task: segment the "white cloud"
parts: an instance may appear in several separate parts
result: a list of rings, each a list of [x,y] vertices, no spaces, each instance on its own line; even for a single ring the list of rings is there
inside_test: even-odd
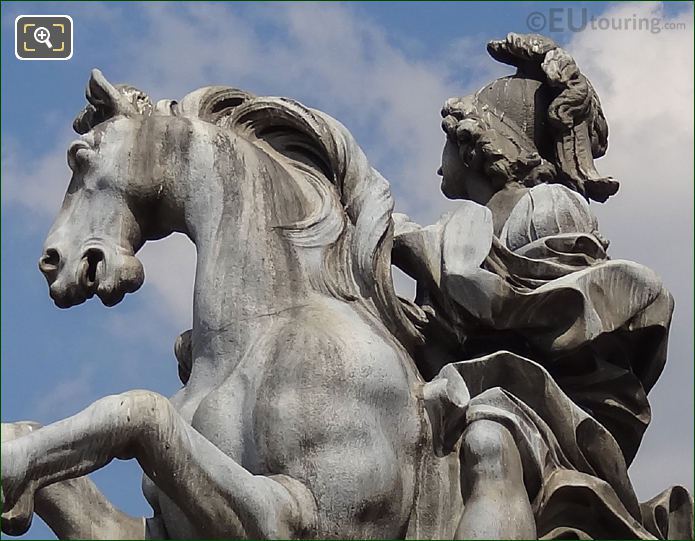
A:
[[[604,205],[594,205],[603,234],[612,241],[612,257],[635,260],[657,270],[676,299],[676,310],[671,331],[669,358],[664,374],[650,396],[654,419],[631,471],[637,491],[644,500],[671,484],[682,483],[692,489],[693,457],[692,277],[693,273],[693,38],[692,5],[678,16],[666,20],[660,3],[627,3],[616,5],[601,15],[610,19],[654,18],[673,23],[684,23],[684,29],[663,30],[659,33],[644,31],[606,31],[590,29],[575,35],[567,47],[599,93],[610,130],[608,154],[596,164],[602,173],[615,176],[622,184],[619,193]]]
[[[159,316],[168,319],[179,328],[179,333],[191,327],[195,262],[195,248],[188,238],[180,234],[175,234],[161,241],[148,243],[142,251],[140,257],[145,267],[149,283],[156,291],[153,309],[158,310]],[[157,300],[164,301],[157,304]]]
[[[60,207],[70,175],[66,160],[66,149],[71,139],[69,133],[61,131],[57,136],[58,144],[51,150],[37,158],[30,158],[27,154],[11,136],[3,138],[2,159],[3,194],[2,204],[18,206],[32,215],[42,218],[38,223],[32,219],[26,222],[31,227],[39,227],[45,225],[49,219]]]
[[[81,409],[87,406],[93,398],[93,381],[96,371],[96,366],[89,363],[81,365],[78,373],[69,379],[59,381],[32,406],[32,418],[39,419],[45,424],[56,421],[74,414]]]

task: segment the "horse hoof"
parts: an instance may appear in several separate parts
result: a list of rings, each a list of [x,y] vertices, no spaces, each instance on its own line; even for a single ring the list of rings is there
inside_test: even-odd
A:
[[[1,429],[3,462],[2,466],[2,485],[0,489],[0,505],[3,511],[1,517],[1,528],[2,532],[12,536],[23,535],[30,527],[32,522],[34,509],[34,487],[31,482],[24,486],[17,480],[22,478],[21,473],[26,471],[26,453],[17,447],[14,440],[40,428],[41,424],[30,422],[22,422],[18,423],[2,423]]]
[[[33,493],[29,492],[25,492],[14,505],[11,509],[2,513],[1,522],[1,528],[3,533],[12,536],[18,536],[27,532],[31,525],[33,517]],[[2,498],[4,506],[4,494]]]

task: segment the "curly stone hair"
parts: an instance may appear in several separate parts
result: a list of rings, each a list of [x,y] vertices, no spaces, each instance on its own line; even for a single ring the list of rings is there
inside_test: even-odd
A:
[[[498,79],[471,96],[448,99],[442,110],[442,126],[449,139],[458,146],[460,157],[466,165],[484,173],[496,189],[513,180],[529,187],[541,183],[561,183],[590,199],[604,201],[618,190],[618,182],[610,177],[601,177],[594,167],[593,159],[604,155],[607,148],[608,128],[597,94],[588,80],[580,71],[572,57],[551,40],[539,35],[521,35],[510,33],[505,40],[489,42],[488,51],[496,60],[518,67],[515,75]]]
[[[478,109],[469,98],[451,98],[446,102],[442,112],[443,119],[442,126],[449,139],[457,145],[460,158],[467,167],[483,172],[493,185],[494,189],[499,189],[509,182],[516,181],[529,187],[545,182],[553,182],[557,176],[556,167],[540,155],[531,141],[514,130],[493,120],[488,111]]]

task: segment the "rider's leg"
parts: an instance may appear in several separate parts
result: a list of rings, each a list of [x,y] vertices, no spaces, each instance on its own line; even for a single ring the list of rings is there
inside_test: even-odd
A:
[[[464,511],[456,533],[456,539],[535,539],[536,534],[535,522],[524,483],[521,459],[515,442],[510,432],[499,423],[487,420],[478,420],[470,424],[463,434],[461,452],[461,482],[464,505]]]

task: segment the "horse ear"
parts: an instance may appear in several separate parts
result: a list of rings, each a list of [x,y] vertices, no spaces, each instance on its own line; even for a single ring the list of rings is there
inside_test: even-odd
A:
[[[91,75],[86,90],[86,97],[89,103],[99,110],[103,111],[105,117],[115,116],[119,114],[126,115],[135,112],[132,106],[117,89],[117,88],[108,81],[99,69],[94,68],[91,72]]]

